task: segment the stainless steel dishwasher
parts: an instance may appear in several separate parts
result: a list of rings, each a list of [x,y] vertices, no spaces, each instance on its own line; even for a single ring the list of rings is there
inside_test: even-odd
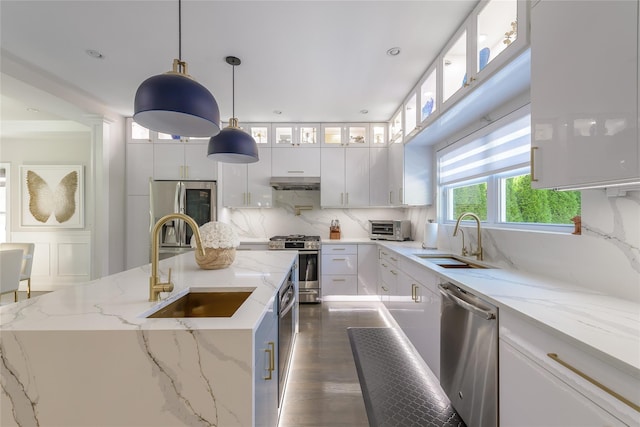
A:
[[[441,385],[456,410],[468,427],[496,427],[498,423],[498,341],[497,308],[476,296],[461,289],[450,283],[438,285],[442,295],[441,318],[441,356],[440,379]]]

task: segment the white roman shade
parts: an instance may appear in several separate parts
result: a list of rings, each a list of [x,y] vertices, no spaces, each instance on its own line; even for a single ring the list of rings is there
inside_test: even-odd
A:
[[[482,130],[441,150],[438,154],[439,160],[439,185],[446,185],[494,174],[507,170],[527,166],[530,161],[530,114],[527,107],[526,114],[518,114],[520,118],[514,118],[515,113],[493,123]]]

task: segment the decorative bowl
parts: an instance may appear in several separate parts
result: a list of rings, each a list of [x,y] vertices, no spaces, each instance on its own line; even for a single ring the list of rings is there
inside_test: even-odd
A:
[[[221,269],[229,267],[235,261],[236,249],[234,248],[204,248],[205,252],[203,257],[198,249],[195,252],[195,258],[198,265],[201,269],[210,270]]]

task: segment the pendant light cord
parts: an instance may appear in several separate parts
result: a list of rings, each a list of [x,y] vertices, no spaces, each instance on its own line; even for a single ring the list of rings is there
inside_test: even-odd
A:
[[[232,117],[235,118],[235,67],[237,66],[233,65],[232,70]]]
[[[182,61],[182,53],[181,34],[181,25],[182,21],[181,16],[181,6],[182,0],[179,0],[178,3],[178,13],[179,23],[178,27],[179,37],[179,52],[178,58],[181,63]]]

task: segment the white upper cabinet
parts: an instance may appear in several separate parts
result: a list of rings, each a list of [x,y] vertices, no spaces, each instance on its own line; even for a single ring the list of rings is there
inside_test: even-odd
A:
[[[404,204],[404,148],[404,144],[400,141],[391,143],[388,147],[387,185],[388,197],[388,204],[391,206],[400,206]]]
[[[349,148],[321,150],[321,205],[327,207],[369,207],[369,175],[370,171],[369,164],[369,150],[365,148],[354,149]]]
[[[145,128],[138,124],[131,118],[127,118],[126,123],[126,131],[127,133],[126,138],[128,143],[144,143],[153,142],[153,138],[155,137],[149,129]]]
[[[458,97],[451,98],[469,85],[475,80],[475,76],[468,76],[467,70],[468,66],[467,64],[468,58],[467,52],[468,40],[468,27],[462,27],[446,47],[441,60],[441,68],[443,71],[443,81],[442,102],[446,105],[448,101],[454,102],[464,94],[460,93]]]
[[[419,123],[421,123],[422,127],[437,115],[439,111],[439,95],[438,74],[439,68],[434,65],[428,70],[420,84],[419,89],[419,113]]]
[[[272,131],[274,135],[272,146],[281,148],[288,147],[297,147],[302,148],[311,147],[319,147],[320,128],[320,124],[296,123],[277,123],[272,125]]]
[[[271,123],[246,123],[244,124],[240,124],[240,127],[251,136],[255,140],[258,147],[266,147],[271,146],[272,141],[271,128]]]
[[[252,207],[263,208],[272,206],[272,189],[270,185],[271,171],[271,160],[272,148],[262,145],[258,145],[259,155],[259,162],[248,164],[237,164],[221,163],[222,176],[221,180],[222,196],[222,204],[226,207]]]
[[[388,135],[389,139],[389,143],[399,142],[403,142],[404,135],[403,130],[403,110],[402,108],[396,112],[391,120],[389,124],[389,130]]]
[[[419,130],[418,125],[418,94],[415,90],[404,103],[404,122],[405,138],[409,138],[413,136]]]
[[[154,144],[154,179],[161,180],[217,180],[217,168],[218,162],[212,160],[207,157],[207,143],[199,143],[189,142],[187,143],[176,143]]]
[[[319,177],[321,172],[320,167],[320,153],[321,149],[318,147],[314,147],[302,149],[292,149],[280,147],[272,147],[272,175],[278,177]]]
[[[545,1],[539,2],[531,13],[531,86],[532,132],[531,154],[532,188],[576,188],[617,184],[640,184],[640,146],[638,138],[638,1],[575,2]],[[577,20],[576,25],[567,25]]]
[[[388,141],[387,133],[388,125],[385,123],[371,123],[370,126],[370,147],[382,147],[387,145]]]
[[[388,148],[384,146],[372,146],[369,150],[369,205],[374,207],[379,206],[388,206],[390,202],[388,186]]]
[[[491,0],[480,2],[443,50],[440,61],[440,65],[442,72],[442,102],[445,109],[458,101],[496,71],[501,68],[523,50],[528,44],[527,30],[528,20],[528,5],[526,1],[518,0]]]
[[[321,144],[323,148],[327,147],[342,147],[346,146],[357,147],[365,147],[370,145],[369,136],[369,129],[370,125],[367,123],[326,123],[321,125]]]

